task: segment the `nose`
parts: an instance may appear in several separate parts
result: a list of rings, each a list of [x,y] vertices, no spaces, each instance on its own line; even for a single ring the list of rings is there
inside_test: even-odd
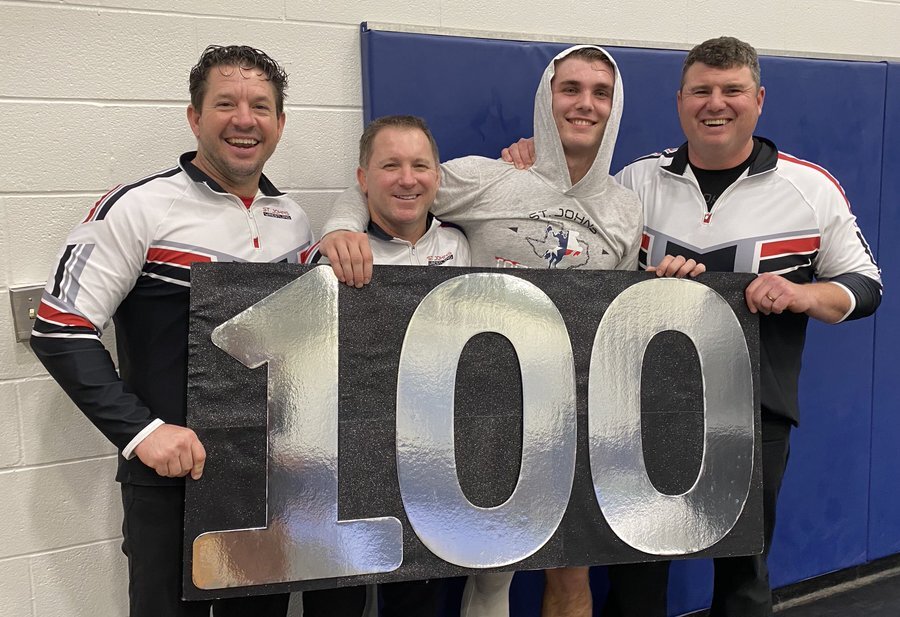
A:
[[[236,127],[243,128],[249,128],[253,126],[255,120],[248,103],[241,103],[235,106],[232,118],[232,122]]]
[[[576,107],[579,109],[592,109],[593,105],[593,96],[591,92],[587,90],[585,90],[578,95],[576,102]]]
[[[708,107],[713,110],[722,110],[725,106],[725,98],[722,92],[719,88],[713,88],[710,94],[708,101]]]
[[[403,166],[400,173],[399,182],[402,186],[406,187],[410,187],[416,184],[416,179],[410,166]]]

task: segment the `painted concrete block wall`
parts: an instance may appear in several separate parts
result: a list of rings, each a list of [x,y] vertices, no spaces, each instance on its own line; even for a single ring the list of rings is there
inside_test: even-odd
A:
[[[118,546],[121,520],[119,494],[114,482],[115,452],[47,376],[24,343],[16,343],[7,296],[9,286],[43,282],[65,234],[109,187],[169,166],[194,143],[185,120],[188,71],[206,44],[239,42],[261,47],[285,65],[291,77],[284,137],[266,174],[305,207],[318,231],[335,194],[353,181],[356,141],[362,128],[357,23],[365,20],[428,26],[591,38],[626,43],[656,41],[681,49],[711,36],[732,33],[763,49],[900,58],[896,27],[900,20],[900,4],[895,0],[821,0],[738,2],[687,0],[681,2],[493,0],[424,0],[408,3],[379,0],[320,2],[312,0],[260,0],[251,4],[237,0],[158,0],[0,1],[0,58],[0,132],[7,144],[0,152],[0,387],[0,603],[3,614],[40,617],[73,616],[118,617],[126,614],[125,563]],[[409,88],[416,88],[416,75],[410,75]]]

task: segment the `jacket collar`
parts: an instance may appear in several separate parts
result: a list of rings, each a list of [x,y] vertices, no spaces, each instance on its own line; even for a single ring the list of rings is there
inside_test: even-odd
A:
[[[778,153],[777,148],[773,142],[763,137],[754,136],[754,140],[760,143],[762,147],[756,157],[751,162],[748,172],[748,176],[751,176],[775,169],[778,158]],[[663,165],[662,168],[669,172],[680,176],[684,175],[688,165],[688,144],[684,142],[675,152],[672,156],[671,161],[668,165]]]
[[[179,165],[188,175],[194,182],[203,183],[210,187],[213,191],[223,194],[230,194],[223,187],[192,163],[192,161],[196,156],[196,151],[183,153],[179,159]],[[264,174],[261,174],[259,184],[259,189],[264,195],[272,197],[280,196],[285,194],[275,187]]]
[[[395,240],[396,238],[385,231],[376,223],[370,219],[367,228],[367,233],[372,236],[382,240],[389,241]],[[426,230],[423,237],[430,231],[434,220],[434,215],[430,212],[428,212],[426,222]]]

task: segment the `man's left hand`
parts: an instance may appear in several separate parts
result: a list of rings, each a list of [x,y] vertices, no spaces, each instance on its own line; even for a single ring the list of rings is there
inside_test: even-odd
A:
[[[851,308],[851,301],[846,291],[838,285],[828,282],[818,282],[803,284],[792,283],[780,275],[769,273],[762,273],[746,287],[745,296],[748,307],[752,313],[761,313],[765,315],[780,314],[786,311],[793,313],[805,313],[812,317],[828,323],[838,323]]]

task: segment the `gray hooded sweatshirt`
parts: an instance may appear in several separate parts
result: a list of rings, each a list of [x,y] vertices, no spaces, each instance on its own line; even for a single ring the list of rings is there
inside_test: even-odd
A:
[[[636,270],[643,225],[641,205],[635,193],[617,184],[608,173],[619,127],[623,101],[623,88],[617,67],[611,110],[600,148],[588,173],[572,186],[565,156],[553,115],[551,85],[556,62],[584,45],[568,48],[554,58],[545,69],[535,96],[534,126],[537,160],[529,170],[519,170],[506,162],[474,156],[451,160],[441,166],[442,180],[432,212],[443,220],[458,224],[469,238],[473,266],[492,267],[572,268]],[[369,219],[364,197],[358,188],[352,188],[339,195],[323,233],[344,229],[358,231],[365,229]]]

